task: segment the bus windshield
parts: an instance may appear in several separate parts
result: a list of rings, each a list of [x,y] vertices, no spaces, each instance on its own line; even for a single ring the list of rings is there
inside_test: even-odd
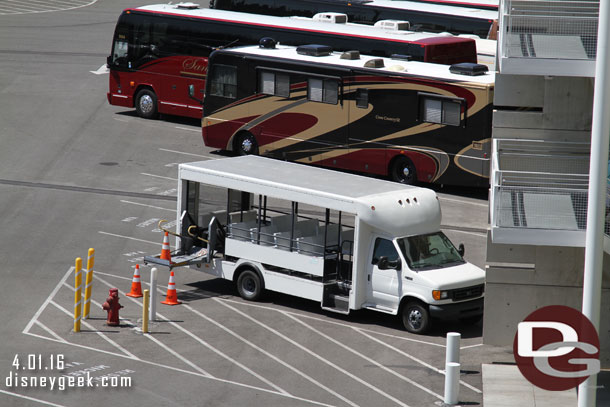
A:
[[[434,233],[401,238],[397,239],[397,243],[410,269],[417,271],[447,267],[465,263],[462,257],[452,243],[441,231]]]

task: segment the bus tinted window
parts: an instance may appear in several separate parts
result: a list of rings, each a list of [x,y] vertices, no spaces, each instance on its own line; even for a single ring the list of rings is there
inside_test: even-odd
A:
[[[235,99],[237,95],[237,70],[235,66],[224,65],[215,65],[210,77],[210,95],[215,96],[219,96],[227,98]]]
[[[422,105],[423,105],[421,121],[446,125],[459,126],[461,123],[461,103],[459,102],[437,98],[429,97],[424,97]]]
[[[290,97],[290,79],[288,75],[284,74],[278,74],[271,72],[262,71],[260,77],[260,92],[264,94],[286,97]]]
[[[337,104],[338,100],[338,83],[336,80],[328,79],[324,79],[310,78],[308,81],[308,100],[313,101],[326,103],[333,104]]]

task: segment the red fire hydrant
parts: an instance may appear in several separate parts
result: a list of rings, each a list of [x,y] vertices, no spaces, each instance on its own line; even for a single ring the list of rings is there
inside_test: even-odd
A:
[[[124,307],[119,304],[118,288],[110,288],[109,291],[109,296],[106,301],[102,304],[102,308],[108,312],[107,319],[107,325],[112,326],[117,326],[120,324],[119,319],[119,309]]]

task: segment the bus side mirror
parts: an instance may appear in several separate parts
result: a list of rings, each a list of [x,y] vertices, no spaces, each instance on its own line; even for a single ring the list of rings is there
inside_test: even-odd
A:
[[[463,257],[465,253],[465,247],[463,243],[460,243],[458,247],[458,253]]]
[[[193,84],[189,84],[191,85],[188,85],[188,96],[192,99],[196,101],[200,104],[203,105],[203,100],[196,97],[195,94],[195,87]]]
[[[378,269],[383,270],[389,269],[393,269],[400,270],[401,268],[401,262],[400,258],[398,258],[394,261],[389,261],[387,257],[388,256],[381,256],[378,260],[377,265]]]
[[[112,64],[112,55],[109,55],[107,58],[106,63],[107,61],[107,67],[110,68]]]

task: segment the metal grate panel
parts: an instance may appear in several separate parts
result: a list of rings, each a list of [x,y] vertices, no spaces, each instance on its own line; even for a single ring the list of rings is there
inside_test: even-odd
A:
[[[599,0],[587,1],[506,0],[502,11],[504,24],[501,48],[502,57],[510,58],[565,59],[572,60],[594,60],[596,56]]]

